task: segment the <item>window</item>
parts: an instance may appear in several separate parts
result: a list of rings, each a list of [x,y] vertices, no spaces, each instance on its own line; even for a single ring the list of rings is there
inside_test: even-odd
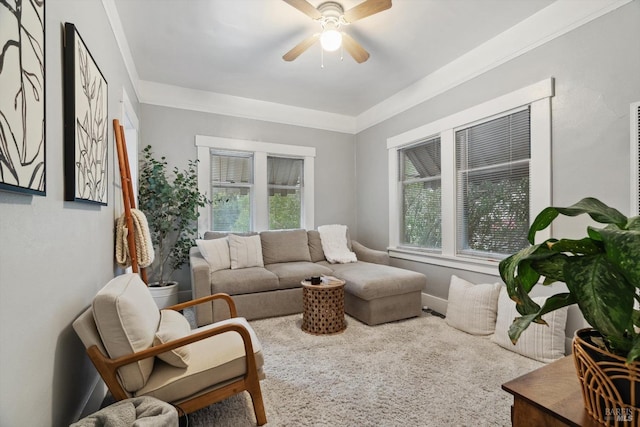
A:
[[[527,245],[526,237],[530,221],[537,213],[550,204],[551,173],[550,152],[551,124],[551,108],[550,99],[553,94],[553,79],[548,79],[388,139],[389,161],[389,217],[390,255],[399,258],[492,274],[497,274],[497,261]],[[548,237],[550,230],[544,230],[535,237],[542,240]]]
[[[251,219],[251,198],[253,183],[253,157],[251,153],[239,153],[219,151],[212,149],[211,154],[211,210],[212,214],[211,229],[215,231],[226,231],[245,232],[250,231]]]
[[[527,246],[528,242],[526,238],[529,225],[529,175],[530,145],[530,119],[529,108],[521,111],[456,131],[456,158],[457,254],[501,258]]]
[[[200,191],[213,201],[212,205],[200,210],[199,233],[209,230],[242,232],[290,228],[314,228],[314,188],[313,183],[315,148],[204,136],[197,135],[195,140],[198,151],[198,182]]]
[[[436,137],[407,148],[401,149],[399,155],[402,198],[402,230],[401,243],[405,245],[439,250],[442,244],[441,237],[441,159],[440,138]]]
[[[284,229],[301,228],[302,214],[303,164],[303,159],[285,158],[269,156],[267,160],[269,220],[269,230]]]

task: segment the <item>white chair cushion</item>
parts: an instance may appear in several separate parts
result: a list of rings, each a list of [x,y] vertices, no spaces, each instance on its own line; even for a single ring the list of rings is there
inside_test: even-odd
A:
[[[187,369],[179,368],[161,362],[157,363],[146,385],[136,392],[137,396],[147,395],[152,396],[164,401],[177,402],[193,395],[245,375],[246,366],[243,339],[237,332],[227,332],[191,344],[191,358]],[[248,329],[251,337],[257,369],[260,373],[264,362],[261,345],[255,333],[246,320],[240,317],[236,317],[191,330],[192,334],[224,324],[239,324]]]
[[[117,358],[151,347],[160,321],[160,313],[147,287],[138,274],[131,273],[119,276],[113,279],[99,291],[93,301],[92,307],[95,322],[105,348],[110,358]],[[134,392],[144,386],[154,366],[154,358],[149,358],[120,368],[118,372],[122,386],[129,392]]]
[[[508,329],[515,318],[521,316],[517,311],[515,303],[509,297],[505,286],[500,293],[498,301],[498,309],[495,333],[492,337],[492,341],[505,348],[512,351],[542,362],[551,362],[565,356],[565,332],[568,307],[564,307],[542,316],[543,320],[547,322],[549,326],[533,323],[523,332],[515,346],[511,341],[508,335]],[[544,304],[546,297],[536,297],[532,300],[540,305]]]
[[[475,285],[454,275],[451,276],[445,322],[449,325],[455,328],[474,335],[489,335],[494,333],[495,329],[498,299],[501,287],[501,283],[485,284],[479,284]]]
[[[160,345],[186,336],[190,334],[191,328],[187,319],[179,312],[172,310],[161,310],[160,324],[154,338],[154,345]],[[158,357],[165,362],[180,368],[187,368],[190,358],[190,345],[186,345],[158,355]]]
[[[239,236],[232,234],[228,235],[229,241],[231,269],[238,269],[252,267],[264,267],[261,240],[259,235],[249,236]]]
[[[205,260],[207,261],[210,267],[210,272],[227,269],[231,268],[229,241],[227,237],[216,239],[197,239],[196,242],[197,246]]]

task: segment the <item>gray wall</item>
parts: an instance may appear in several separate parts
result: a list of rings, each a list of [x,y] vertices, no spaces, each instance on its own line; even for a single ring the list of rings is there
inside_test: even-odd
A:
[[[377,249],[386,249],[389,239],[387,160],[386,140],[390,137],[550,77],[555,77],[555,95],[552,99],[552,201],[559,206],[571,204],[586,196],[594,196],[616,207],[625,214],[630,213],[630,120],[629,115],[630,103],[640,100],[640,2],[634,1],[602,17],[390,119],[358,134],[356,143],[357,187],[357,233],[361,242]],[[447,299],[449,279],[452,273],[471,281],[496,281],[495,277],[414,262],[394,260],[394,264],[426,273],[428,278],[427,293]],[[574,234],[585,232],[583,223],[558,221],[553,232]]]
[[[347,225],[351,229],[355,230],[355,135],[268,122],[158,106],[146,104],[141,104],[140,149],[150,144],[156,157],[165,156],[171,168],[175,166],[181,169],[186,167],[189,159],[196,159],[195,135],[202,135],[292,145],[316,147],[315,170],[315,225],[339,223]],[[181,300],[190,295],[190,280],[187,267],[183,267],[182,271],[176,272],[174,278],[180,282]]]
[[[46,1],[46,197],[0,193],[0,426],[66,426],[77,418],[98,379],[96,372],[85,354],[84,348],[72,329],[71,323],[90,303],[95,294],[114,274],[113,250],[114,186],[109,184],[109,205],[104,207],[63,201],[63,155],[62,26],[64,22],[74,22],[109,84],[109,119],[120,117],[120,101],[124,84],[135,107],[135,97],[117,46],[100,0]],[[109,152],[109,181],[114,180],[114,151],[110,143]]]

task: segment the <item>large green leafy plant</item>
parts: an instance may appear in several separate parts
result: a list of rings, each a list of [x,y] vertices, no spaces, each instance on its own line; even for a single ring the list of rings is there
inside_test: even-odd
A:
[[[154,158],[151,146],[147,145],[143,151],[143,158],[140,164],[138,205],[140,210],[144,212],[148,222],[155,253],[155,259],[150,269],[150,280],[154,280],[163,285],[170,281],[173,273],[184,265],[188,260],[190,248],[195,245],[195,238],[197,238],[197,219],[199,215],[198,208],[205,206],[209,202],[205,196],[198,191],[197,174],[197,161],[190,160],[186,169],[181,172],[176,166],[170,174],[165,156],[158,159]]]
[[[515,319],[509,330],[510,339],[515,343],[521,334],[532,322],[544,324],[541,316],[562,307],[577,303],[586,321],[601,334],[609,351],[626,358],[628,364],[640,358],[640,336],[635,327],[640,326],[640,312],[634,308],[634,301],[640,301],[640,217],[628,218],[618,211],[593,198],[586,198],[567,208],[547,207],[536,217],[529,230],[528,239],[531,245],[503,260],[499,266],[501,277],[505,281],[509,295],[516,303],[517,310],[522,316]],[[586,213],[595,221],[607,225],[603,228],[587,227],[587,237],[578,240],[553,238],[535,245],[535,233],[549,226],[558,215],[574,217]],[[543,286],[557,281],[566,283],[569,292],[552,295],[541,307],[529,297],[529,293],[543,276]]]

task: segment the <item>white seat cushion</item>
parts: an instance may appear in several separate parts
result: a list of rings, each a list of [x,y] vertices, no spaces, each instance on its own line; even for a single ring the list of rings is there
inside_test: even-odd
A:
[[[164,401],[176,402],[211,388],[212,386],[233,380],[245,374],[246,368],[244,345],[241,336],[235,332],[226,332],[191,344],[191,357],[187,368],[178,368],[162,362],[158,362],[145,386],[136,392],[137,396],[147,395],[152,396]],[[237,317],[192,330],[192,334],[225,324],[239,324],[247,328],[251,337],[257,368],[259,373],[263,365],[262,347],[255,333],[248,323],[245,318]]]
[[[93,301],[92,307],[95,323],[105,348],[110,358],[117,358],[151,347],[160,321],[160,313],[147,287],[138,274],[123,274],[113,279],[99,291]],[[154,366],[154,357],[121,367],[118,372],[123,389],[133,392],[144,386]]]

